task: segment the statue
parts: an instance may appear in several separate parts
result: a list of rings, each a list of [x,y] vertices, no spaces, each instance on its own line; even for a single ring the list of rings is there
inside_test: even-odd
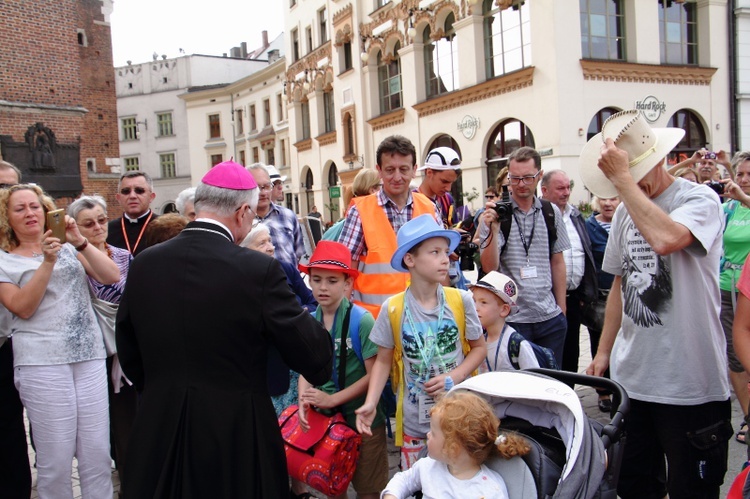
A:
[[[33,168],[55,168],[55,162],[54,151],[56,147],[56,139],[53,131],[40,122],[28,128],[25,137],[27,143],[32,154],[32,164]]]

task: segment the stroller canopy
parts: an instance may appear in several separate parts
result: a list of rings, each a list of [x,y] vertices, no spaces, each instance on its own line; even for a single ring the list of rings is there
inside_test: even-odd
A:
[[[494,412],[501,420],[507,416],[520,418],[542,428],[555,428],[563,440],[566,450],[566,461],[554,497],[590,497],[596,492],[606,468],[606,461],[604,444],[592,426],[584,412],[577,394],[567,385],[554,379],[534,373],[521,371],[498,371],[483,374],[470,378],[455,386],[452,390],[468,390],[484,396],[494,408]]]

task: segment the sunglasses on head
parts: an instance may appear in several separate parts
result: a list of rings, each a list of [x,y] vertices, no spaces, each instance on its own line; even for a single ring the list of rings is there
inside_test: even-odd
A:
[[[127,187],[121,189],[120,192],[123,195],[128,195],[132,192],[130,191],[135,191],[136,194],[141,195],[145,193],[146,189],[142,187],[137,187],[131,188]]]

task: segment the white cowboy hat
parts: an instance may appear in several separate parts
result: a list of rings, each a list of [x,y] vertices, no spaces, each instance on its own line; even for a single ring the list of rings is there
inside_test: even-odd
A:
[[[638,182],[672,151],[684,136],[685,130],[678,128],[651,128],[642,113],[637,110],[627,110],[612,115],[603,124],[602,131],[590,139],[584,147],[580,155],[580,174],[584,184],[590,192],[600,198],[610,198],[618,196],[617,190],[598,167],[598,161],[601,154],[601,149],[607,138],[613,138],[616,146],[628,153],[631,176]]]

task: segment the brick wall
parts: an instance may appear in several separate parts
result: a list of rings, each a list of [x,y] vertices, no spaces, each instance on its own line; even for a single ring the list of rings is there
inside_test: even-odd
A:
[[[110,217],[119,216],[120,210],[114,198],[118,175],[110,175],[107,158],[119,158],[118,129],[110,28],[105,22],[101,0],[58,0],[54,2],[29,2],[25,0],[4,0],[2,9],[3,27],[0,34],[0,99],[14,103],[25,103],[26,107],[0,106],[0,134],[9,135],[17,142],[22,142],[27,128],[39,121],[54,131],[58,144],[78,143],[80,150],[79,169],[85,194],[102,194],[110,206]],[[96,167],[96,175],[89,176],[86,160],[93,157]],[[58,199],[60,207],[68,205],[71,199]],[[84,44],[79,44],[79,29],[82,33]],[[84,107],[88,112],[75,111]]]

